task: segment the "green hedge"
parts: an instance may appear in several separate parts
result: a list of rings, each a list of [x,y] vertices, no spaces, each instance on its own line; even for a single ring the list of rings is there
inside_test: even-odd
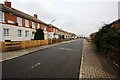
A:
[[[99,50],[103,51],[105,55],[110,55],[112,59],[115,59],[113,60],[117,62],[116,63],[120,64],[120,30],[110,27],[112,26],[108,24],[106,24],[100,29],[99,29],[98,33],[97,31],[93,39],[93,42]]]

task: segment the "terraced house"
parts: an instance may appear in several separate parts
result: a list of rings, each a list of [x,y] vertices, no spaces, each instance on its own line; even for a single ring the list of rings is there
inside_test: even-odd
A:
[[[68,37],[74,35],[63,30],[61,30],[53,25],[52,26],[51,28],[50,24],[47,24],[39,19],[38,20],[38,16],[39,15],[35,14],[32,16],[16,9],[12,7],[12,6],[11,2],[7,1],[5,1],[4,4],[0,4],[0,27],[1,25],[0,30],[0,41],[4,42],[5,40],[6,42],[13,41],[22,41],[33,40],[34,38],[34,34],[35,36],[36,29],[40,28],[43,29],[44,33],[44,38],[45,40],[52,39],[61,39],[61,37],[66,38],[66,36],[69,35],[67,38],[71,38],[73,37]],[[74,36],[76,36],[75,34]]]
[[[38,19],[38,18],[37,14],[34,14],[34,16],[29,15],[23,12],[18,10],[11,7],[11,2],[7,1],[5,1],[4,4],[0,4],[0,23],[2,23],[1,26],[3,27],[0,27],[0,34],[3,34],[1,35],[0,36],[0,41],[19,41],[30,40],[34,39],[34,35],[36,31],[36,28],[40,28],[44,29],[45,35],[45,39],[47,39],[46,28],[47,24]]]

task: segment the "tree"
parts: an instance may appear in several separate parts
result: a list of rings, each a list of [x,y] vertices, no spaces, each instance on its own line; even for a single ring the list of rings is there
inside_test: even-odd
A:
[[[36,29],[36,34],[35,32],[34,40],[44,40],[44,33],[42,29]]]

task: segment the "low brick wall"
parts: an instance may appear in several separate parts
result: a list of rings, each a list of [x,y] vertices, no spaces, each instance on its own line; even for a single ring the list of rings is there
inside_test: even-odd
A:
[[[12,51],[21,49],[25,49],[38,46],[48,45],[48,40],[30,40],[32,41],[27,41],[13,42],[0,42],[0,51]]]
[[[64,41],[61,39],[52,39],[52,43],[58,43]],[[48,43],[51,44],[51,40],[49,38]]]
[[[0,53],[2,50],[2,42],[0,42]]]
[[[47,45],[48,44],[48,40],[33,40],[29,41],[22,41],[21,44],[21,48],[24,49],[34,47],[38,46]]]

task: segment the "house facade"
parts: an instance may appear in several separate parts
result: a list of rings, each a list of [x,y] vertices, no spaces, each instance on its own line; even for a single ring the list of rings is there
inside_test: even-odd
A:
[[[46,24],[38,19],[38,17],[35,13],[34,16],[29,15],[25,13],[11,7],[11,2],[7,1],[5,1],[4,4],[0,4],[0,27],[1,25],[0,29],[0,33],[1,33],[0,37],[0,41],[19,41],[30,40],[34,39],[34,36],[37,28],[43,28],[44,30],[45,35],[45,39],[47,39],[47,35]]]
[[[4,4],[0,4],[0,35],[1,33],[0,38],[0,42],[9,41],[20,41],[33,40],[34,38],[34,36],[37,28],[38,30],[39,28],[43,30],[44,34],[44,38],[45,40],[52,39],[70,38],[72,38],[72,34],[63,30],[62,30],[57,27],[53,25],[50,25],[45,23],[39,19],[38,20],[38,16],[39,15],[35,14],[32,16],[16,9],[12,7],[12,6],[11,2],[7,1],[5,1]]]

